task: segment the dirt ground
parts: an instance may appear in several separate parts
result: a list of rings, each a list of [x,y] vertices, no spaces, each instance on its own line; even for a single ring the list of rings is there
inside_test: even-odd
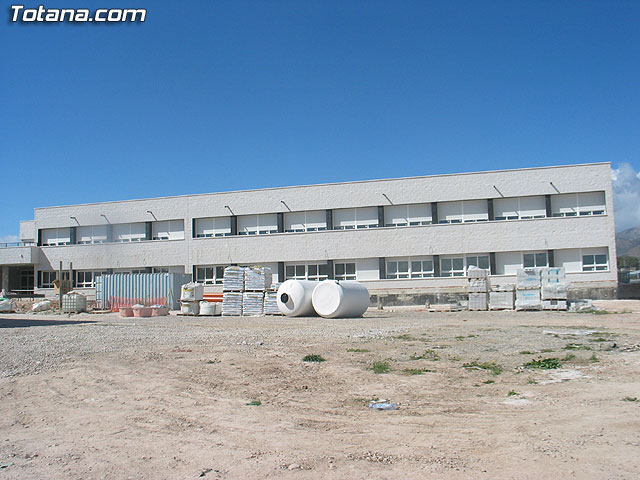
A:
[[[156,479],[335,478],[364,479],[435,478],[458,479],[634,479],[640,477],[640,315],[637,303],[608,302],[607,310],[636,313],[579,314],[563,312],[477,312],[431,313],[407,309],[371,310],[363,318],[344,320],[273,317],[249,318],[204,318],[178,317],[137,319],[85,314],[72,316],[11,314],[0,316],[0,405],[0,478],[85,479]],[[398,410],[378,412],[367,407],[374,398],[398,402]],[[525,362],[555,358],[562,366],[552,369],[524,368]],[[324,362],[303,362],[308,354],[322,355]],[[378,369],[390,368],[386,374],[371,370],[376,361]]]

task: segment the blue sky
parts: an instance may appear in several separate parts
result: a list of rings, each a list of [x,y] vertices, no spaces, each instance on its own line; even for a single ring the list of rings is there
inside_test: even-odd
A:
[[[386,1],[112,1],[45,3],[45,7],[147,7],[147,21],[140,24],[16,24],[9,22],[9,2],[3,2],[0,41],[3,47],[0,75],[0,155],[4,176],[0,239],[18,235],[18,220],[33,218],[33,207],[170,195],[351,180],[606,161],[632,178],[627,226],[640,225],[640,209],[633,209],[640,165],[640,2]]]

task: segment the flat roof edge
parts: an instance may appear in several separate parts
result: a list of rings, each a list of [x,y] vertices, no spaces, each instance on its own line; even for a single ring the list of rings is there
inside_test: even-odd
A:
[[[422,179],[454,176],[523,171],[554,169],[592,166],[603,165],[611,165],[610,161],[606,162],[597,162],[578,164],[548,166],[530,167],[510,169],[489,170],[483,171],[455,173],[390,178],[348,181],[313,184],[295,185],[238,190],[233,190],[221,192],[212,192],[141,198],[135,199],[115,200],[100,202],[94,202],[43,207],[35,207],[34,210],[42,210],[82,206],[103,205],[118,203],[135,202],[154,200],[172,199],[193,197],[215,195],[221,195],[262,191],[267,191],[297,188],[306,188],[327,186],[381,182]]]

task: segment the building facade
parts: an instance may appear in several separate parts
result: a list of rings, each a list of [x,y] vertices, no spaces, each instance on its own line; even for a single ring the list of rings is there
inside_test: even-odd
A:
[[[354,279],[364,282],[373,293],[463,291],[467,267],[474,265],[488,270],[494,283],[514,283],[518,268],[540,266],[563,266],[573,287],[590,289],[593,297],[611,297],[617,286],[615,239],[610,163],[589,164],[300,186],[41,208],[35,208],[33,221],[20,222],[21,245],[0,249],[3,288],[14,290],[33,288],[38,293],[53,295],[53,283],[60,265],[66,270],[72,265],[71,275],[76,287],[85,289],[91,295],[96,277],[106,272],[187,272],[214,290],[221,290],[223,268],[228,265],[263,265],[272,268],[276,282],[288,279]]]

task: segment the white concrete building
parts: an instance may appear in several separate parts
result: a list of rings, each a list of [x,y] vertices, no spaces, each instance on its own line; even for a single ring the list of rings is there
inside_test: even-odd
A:
[[[20,236],[23,244],[0,249],[3,288],[53,294],[52,285],[61,261],[64,269],[73,264],[73,280],[78,288],[87,288],[90,293],[97,275],[107,272],[179,271],[193,274],[195,278],[219,290],[224,265],[261,265],[272,267],[276,281],[292,278],[325,279],[356,279],[365,283],[373,294],[424,294],[463,291],[467,266],[476,265],[489,270],[493,282],[514,283],[517,269],[530,266],[563,266],[574,288],[589,288],[591,298],[615,296],[617,276],[610,163],[589,164],[288,187],[41,208],[35,208],[34,220],[21,223]]]

